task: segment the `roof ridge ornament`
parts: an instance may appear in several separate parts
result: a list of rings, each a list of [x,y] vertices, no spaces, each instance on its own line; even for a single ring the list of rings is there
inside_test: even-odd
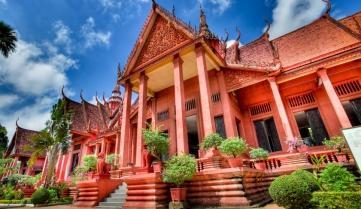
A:
[[[237,27],[236,26],[237,38],[236,36],[236,41],[239,42],[241,36],[241,32],[239,28]]]
[[[63,99],[67,97],[66,96],[64,90],[65,86],[63,84],[61,91],[61,92]]]
[[[122,79],[124,76],[125,69],[122,70],[120,66],[120,63],[118,63],[117,68],[117,73],[118,81]]]
[[[103,95],[102,98],[105,105],[107,103],[105,97],[105,92],[103,92]]]
[[[330,0],[321,0],[326,3],[327,7],[326,6],[326,10],[324,14],[325,15],[330,15],[331,10],[332,6]]]
[[[173,17],[177,16],[175,14],[175,7],[173,3],[172,12]]]
[[[157,4],[155,0],[152,0],[152,7],[154,11],[157,6]]]
[[[83,89],[81,89],[80,93],[80,97],[82,101],[86,101],[85,100],[83,97]]]
[[[101,103],[98,99],[97,90],[95,96],[95,97],[97,104],[100,103]]]
[[[20,127],[18,123],[19,119],[19,117],[17,117],[16,122],[16,127],[19,128]]]
[[[262,36],[264,38],[268,40],[269,38],[269,33],[271,26],[271,22],[266,18],[264,18],[264,20],[267,26],[266,27],[265,31]]]
[[[209,29],[208,30],[208,25],[206,20],[206,16],[201,4],[200,5],[200,19],[199,28],[200,32],[199,30],[201,36],[203,35],[207,37],[211,35]]]

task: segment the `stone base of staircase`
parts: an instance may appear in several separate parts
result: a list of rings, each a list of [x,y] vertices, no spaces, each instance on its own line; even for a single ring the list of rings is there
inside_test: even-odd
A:
[[[123,208],[126,196],[127,188],[126,184],[122,184],[124,185],[121,185],[113,192],[106,198],[101,202],[99,204],[97,207],[97,208],[114,209],[119,209]]]

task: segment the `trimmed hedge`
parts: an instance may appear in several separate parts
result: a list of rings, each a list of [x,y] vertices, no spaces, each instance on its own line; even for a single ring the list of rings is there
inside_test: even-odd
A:
[[[272,198],[276,204],[285,208],[286,209],[308,209],[312,208],[310,201],[312,197],[312,193],[319,189],[319,187],[316,180],[310,172],[302,170],[298,170],[292,173],[293,174],[278,177],[272,182],[269,188],[269,192]]]
[[[49,202],[50,198],[50,195],[48,190],[44,188],[41,188],[37,190],[32,194],[31,198],[31,202],[36,205],[39,204],[43,204]]]
[[[30,204],[31,202],[31,200],[27,198],[26,199],[16,200],[0,200],[0,204]]]
[[[361,205],[361,192],[313,192],[311,202],[319,209],[360,209]]]

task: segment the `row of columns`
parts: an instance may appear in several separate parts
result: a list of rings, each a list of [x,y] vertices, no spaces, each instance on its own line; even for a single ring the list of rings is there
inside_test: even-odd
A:
[[[334,111],[342,128],[348,128],[352,127],[352,126],[344,109],[340,100],[337,95],[331,82],[327,74],[327,69],[321,69],[316,72],[319,78],[322,83]],[[282,128],[286,136],[286,140],[292,140],[295,136],[292,131],[290,123],[288,119],[286,111],[280,94],[279,89],[274,77],[268,79],[274,99],[279,116],[282,124]]]

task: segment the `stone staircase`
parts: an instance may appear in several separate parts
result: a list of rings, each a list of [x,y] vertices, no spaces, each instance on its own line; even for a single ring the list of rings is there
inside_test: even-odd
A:
[[[119,209],[123,208],[127,194],[127,185],[124,183],[121,185],[108,196],[110,197],[105,198],[102,202],[101,201],[97,207],[98,208],[115,209]]]

